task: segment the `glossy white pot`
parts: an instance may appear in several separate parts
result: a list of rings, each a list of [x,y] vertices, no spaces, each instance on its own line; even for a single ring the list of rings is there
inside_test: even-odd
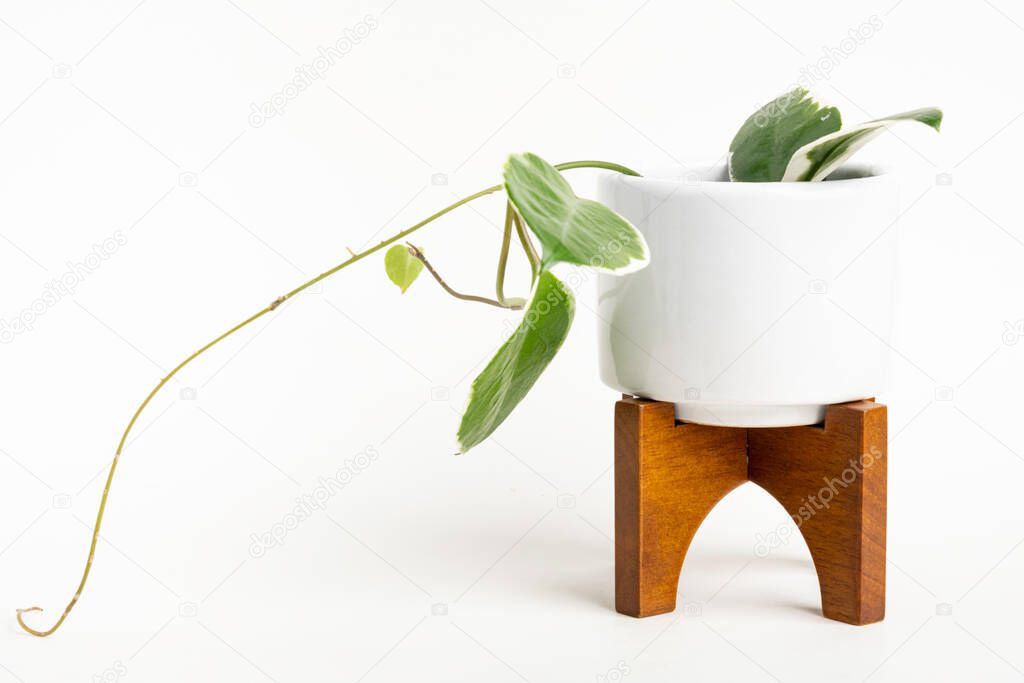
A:
[[[599,276],[599,344],[601,380],[623,393],[676,403],[677,418],[688,422],[741,427],[793,426],[821,423],[826,405],[876,396],[885,390],[893,315],[899,203],[897,179],[876,169],[853,167],[821,183],[728,183],[723,167],[705,166],[636,178],[612,174],[600,178],[598,198],[636,225],[650,245],[651,261],[647,268],[622,277]]]

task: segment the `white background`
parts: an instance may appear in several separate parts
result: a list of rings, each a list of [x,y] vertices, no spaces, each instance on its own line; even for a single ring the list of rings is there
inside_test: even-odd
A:
[[[1024,99],[1017,74],[1024,49],[1024,11],[1014,2],[622,2],[312,2],[127,0],[122,3],[0,3],[0,320],[16,318],[97,245],[120,232],[126,242],[0,350],[0,681],[452,681],[656,680],[1018,680],[1024,670],[1021,640],[1024,432],[1020,415],[1024,347],[1013,326],[1024,317],[1024,251],[1018,153],[1024,143]],[[861,158],[884,161],[905,171],[904,265],[890,407],[888,612],[886,622],[860,629],[821,618],[815,572],[798,537],[759,560],[756,539],[786,523],[785,511],[756,487],[742,487],[714,511],[690,548],[676,613],[637,621],[613,611],[611,392],[596,380],[592,280],[584,284],[573,335],[532,394],[491,440],[465,457],[453,457],[453,436],[470,380],[515,321],[502,311],[450,300],[425,278],[403,296],[385,279],[378,256],[339,274],[216,349],[181,374],[143,415],[117,474],[91,584],[62,631],[46,641],[25,636],[14,624],[15,607],[44,606],[32,623],[49,625],[74,591],[109,459],[133,407],[172,366],[210,338],[346,255],[497,179],[505,154],[529,148],[554,161],[598,157],[640,167],[721,156],[739,123],[761,103],[781,92],[874,15],[882,26],[816,84],[850,122],[935,103],[947,111],[942,135],[907,126],[877,141]],[[417,237],[452,284],[482,294],[491,288],[502,208],[496,199],[456,213]],[[284,520],[295,501],[369,447],[380,456],[262,558],[250,556],[251,539]],[[254,128],[249,113],[367,15],[377,27],[277,116]],[[593,175],[574,172],[578,192],[592,193]],[[514,293],[524,293],[524,264],[516,263]]]

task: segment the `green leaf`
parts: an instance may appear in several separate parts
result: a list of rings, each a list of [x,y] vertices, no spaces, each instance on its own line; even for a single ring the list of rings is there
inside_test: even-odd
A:
[[[785,181],[817,181],[822,180],[835,170],[872,139],[876,137],[893,124],[905,121],[915,121],[926,124],[938,132],[942,121],[942,112],[937,108],[922,108],[867,122],[847,130],[842,130],[823,137],[799,148],[788,163],[783,179]]]
[[[730,144],[729,153],[729,178],[734,181],[759,182],[778,181],[782,180],[790,160],[797,151],[806,144],[839,130],[841,126],[841,117],[838,108],[821,106],[804,88],[797,88],[765,105],[746,120]]]
[[[543,272],[540,276],[530,304],[517,328],[472,384],[468,406],[462,418],[458,433],[460,452],[464,453],[488,438],[525,396],[555,355],[567,336],[575,311],[574,297],[562,282],[549,272]]]
[[[510,156],[504,167],[505,188],[509,199],[530,230],[538,237],[543,249],[541,268],[547,270],[556,263],[563,262],[624,274],[644,267],[649,259],[647,246],[641,234],[625,219],[601,203],[577,197],[559,171],[535,154],[525,153]]]
[[[385,253],[385,268],[388,278],[404,292],[409,288],[423,270],[423,263],[412,254],[406,245],[394,245]]]

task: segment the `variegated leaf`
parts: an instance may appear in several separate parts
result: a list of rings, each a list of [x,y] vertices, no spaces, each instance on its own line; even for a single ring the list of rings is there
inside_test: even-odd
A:
[[[543,272],[539,277],[531,302],[517,328],[473,382],[468,405],[462,418],[458,433],[460,452],[464,453],[488,438],[525,396],[558,351],[568,334],[575,312],[574,297],[561,281],[549,272]]]
[[[841,117],[838,108],[821,105],[805,88],[797,88],[765,105],[747,119],[733,139],[729,149],[729,178],[734,181],[757,182],[782,181],[789,161],[797,150],[811,142],[841,129]]]
[[[527,226],[538,238],[543,249],[541,266],[544,271],[557,263],[569,263],[620,274],[632,272],[645,266],[649,259],[646,241],[633,225],[603,204],[576,196],[571,187],[558,170],[535,154],[511,154],[504,168],[505,187],[509,199]]]
[[[789,162],[782,181],[818,181],[824,179],[872,139],[879,135],[893,124],[906,121],[916,121],[929,126],[938,131],[942,120],[942,111],[936,108],[922,108],[867,122],[846,130],[841,130],[818,139],[799,148]]]

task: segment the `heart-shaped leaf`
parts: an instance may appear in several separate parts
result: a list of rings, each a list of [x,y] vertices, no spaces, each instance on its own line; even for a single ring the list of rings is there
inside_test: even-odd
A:
[[[385,268],[388,278],[404,292],[409,288],[423,270],[423,263],[412,254],[408,246],[402,245],[395,245],[388,249],[385,255]]]
[[[530,304],[517,328],[472,384],[468,406],[462,418],[458,433],[460,452],[464,453],[489,437],[524,397],[553,358],[566,338],[574,316],[575,302],[572,293],[551,272],[543,272],[539,277]]]
[[[848,130],[842,130],[822,137],[798,149],[789,162],[782,180],[787,181],[817,181],[822,180],[835,170],[868,142],[893,124],[906,121],[915,121],[926,124],[938,132],[941,126],[942,112],[937,108],[922,108],[863,123]]]
[[[593,267],[597,269],[624,274],[644,267],[649,259],[647,246],[642,236],[629,222],[601,203],[578,197],[559,171],[535,154],[525,153],[510,156],[504,167],[505,188],[509,199],[530,230],[538,237],[543,249],[541,267],[543,271],[560,262]]]
[[[797,88],[765,105],[747,119],[733,139],[729,149],[729,176],[732,181],[765,182],[782,180],[790,160],[797,151],[806,144],[839,130],[841,126],[841,117],[838,108],[823,106],[803,88]]]

